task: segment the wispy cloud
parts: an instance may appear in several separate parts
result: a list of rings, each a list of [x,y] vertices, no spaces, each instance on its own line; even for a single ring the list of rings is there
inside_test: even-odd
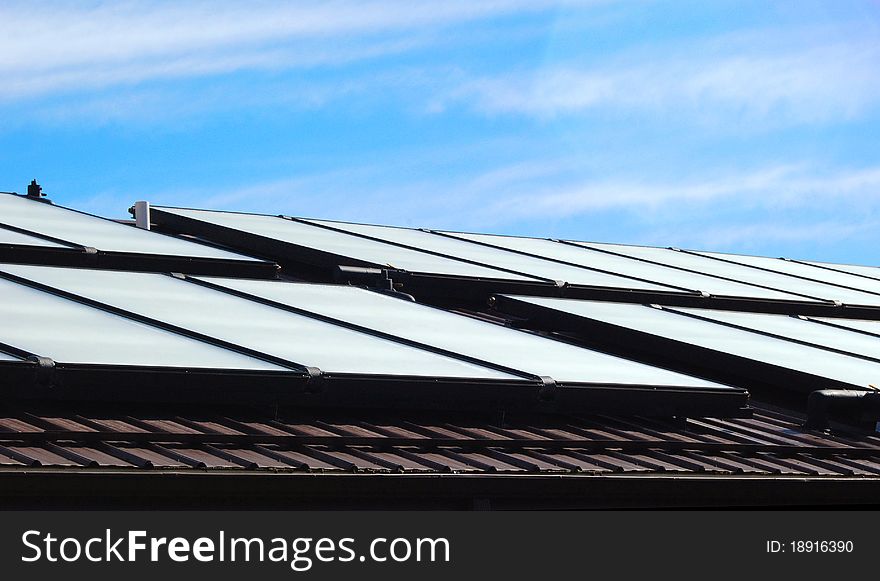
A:
[[[873,208],[880,199],[880,166],[821,172],[804,163],[763,167],[679,181],[615,178],[599,180],[578,174],[579,160],[572,158],[547,161],[538,160],[501,166],[473,174],[435,175],[429,179],[396,179],[384,165],[369,165],[312,173],[217,190],[171,191],[157,194],[157,201],[166,202],[186,196],[186,203],[212,208],[325,215],[331,217],[444,228],[461,226],[489,231],[527,220],[533,222],[566,220],[614,213],[634,218],[645,224],[711,222],[713,229],[719,220],[737,220],[731,211],[792,214],[826,208],[842,208],[852,211],[860,205]],[[782,230],[768,229],[767,236],[783,237]],[[406,175],[404,161],[395,171]],[[328,200],[345,200],[342,208]],[[756,226],[748,232],[759,233],[764,226]],[[752,235],[738,227],[743,236]]]
[[[4,99],[11,99],[54,91],[101,87],[159,79],[216,74],[248,69],[280,69],[346,62],[406,49],[427,31],[437,32],[448,26],[517,13],[546,10],[559,5],[559,1],[491,0],[487,1],[395,2],[390,0],[277,3],[264,1],[246,3],[196,1],[186,2],[104,2],[81,4],[62,2],[4,2],[0,8],[0,73],[4,80]]]
[[[548,118],[600,110],[641,110],[679,117],[742,119],[771,120],[772,124],[788,121],[807,122],[851,118],[880,102],[880,47],[876,40],[855,39],[816,46],[791,46],[772,51],[707,49],[707,42],[694,42],[687,56],[661,54],[620,57],[605,65],[557,65],[547,70],[525,71],[471,79],[433,100],[429,109],[438,112],[458,103],[490,115],[517,114]]]
[[[717,224],[707,224],[702,227],[692,227],[682,231],[661,230],[650,232],[646,237],[656,244],[679,246],[685,245],[695,249],[706,248],[739,248],[748,250],[757,247],[798,245],[806,242],[828,244],[847,239],[871,237],[880,227],[880,220],[875,219],[854,221],[847,219],[838,220],[770,222],[745,222],[721,225]],[[802,252],[789,258],[809,258],[808,254]]]
[[[702,205],[723,203],[735,200],[737,207],[790,208],[812,207],[829,204],[831,200],[876,203],[880,198],[880,167],[872,167],[821,174],[809,171],[809,164],[790,164],[721,174],[702,179],[692,179],[675,182],[652,181],[643,179],[636,181],[623,178],[594,181],[588,180],[564,183],[553,180],[517,184],[517,193],[499,197],[486,211],[487,215],[505,216],[509,219],[532,217],[564,218],[609,210],[626,210],[634,214],[651,215],[671,211],[682,214],[682,205]]]

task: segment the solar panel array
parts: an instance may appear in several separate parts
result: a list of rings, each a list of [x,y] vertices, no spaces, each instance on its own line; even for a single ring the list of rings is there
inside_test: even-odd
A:
[[[522,392],[519,398],[541,407],[530,394],[537,394],[549,384],[567,388],[563,398],[567,409],[576,409],[593,400],[590,388],[633,389],[631,405],[645,409],[647,404],[639,404],[639,389],[651,400],[664,388],[681,393],[722,395],[711,407],[735,412],[745,403],[745,390],[651,366],[362,289],[340,286],[225,278],[169,276],[164,274],[0,263],[0,293],[8,298],[0,312],[0,341],[25,355],[45,357],[64,365],[237,370],[303,377],[318,375],[323,383],[341,379],[359,391],[347,400],[353,404],[370,394],[371,385],[380,380],[391,383],[405,378],[409,406],[438,405],[437,397],[428,395],[440,380],[468,386],[475,398],[481,388],[494,407],[507,401],[501,386]]]
[[[48,356],[57,362],[96,365],[119,365],[283,371],[279,366],[179,335],[4,279],[0,279],[0,291],[4,300],[0,302],[0,315],[4,324],[0,327],[0,341],[33,355]]]
[[[459,352],[511,368],[518,368],[538,376],[548,376],[565,383],[632,385],[660,385],[725,389],[720,385],[626,360],[526,333],[514,331],[492,323],[453,314],[443,310],[354,287],[309,284],[288,284],[254,280],[211,278],[202,278],[208,282],[281,304],[302,309],[453,352]]]
[[[765,270],[780,272],[792,276],[828,284],[846,289],[869,292],[880,296],[880,281],[824,268],[817,268],[808,264],[784,259],[753,256],[701,252],[696,254]],[[829,289],[828,293],[837,292]]]
[[[461,239],[489,245],[578,265],[589,268],[595,268],[645,280],[654,281],[692,293],[706,293],[714,295],[746,297],[783,300],[805,300],[802,296],[745,284],[736,281],[712,277],[701,273],[675,269],[656,263],[634,260],[621,255],[594,251],[577,245],[560,243],[553,240],[519,237],[456,233],[444,233]]]
[[[38,200],[14,194],[0,194],[0,245],[11,245],[1,259],[18,261],[21,253],[16,251],[19,246],[32,247],[23,261],[51,264],[100,265],[105,263],[125,268],[150,267],[151,262],[166,267],[178,267],[181,272],[207,272],[224,267],[231,270],[236,266],[247,272],[263,272],[267,275],[274,275],[274,267],[271,263],[242,254],[191,241],[130,226],[111,220],[55,205],[45,200]],[[47,250],[45,254],[34,254],[34,248]],[[214,267],[206,270],[202,267],[213,263]]]
[[[160,222],[164,213],[203,222],[240,233],[250,234],[271,240],[317,250],[332,255],[338,264],[359,266],[364,265],[425,272],[433,272],[445,275],[521,280],[530,280],[528,277],[414,250],[357,237],[276,216],[160,207],[154,205],[153,214]]]
[[[826,379],[825,387],[840,386],[856,389],[866,389],[880,383],[880,337],[871,337],[811,320],[782,315],[669,307],[538,297],[499,297],[498,306],[503,311],[537,320],[547,316],[546,309],[568,320],[567,330],[580,329],[583,334],[596,334],[611,327],[623,331],[621,343],[614,347],[609,342],[608,349],[628,349],[653,338],[655,348],[667,348],[671,351],[665,355],[669,364],[680,370],[695,370],[704,365],[705,350],[739,358],[746,363],[728,362],[727,375],[757,380],[761,370],[748,377],[746,364],[752,362],[779,367],[792,372],[787,378],[789,383],[776,386],[782,389],[805,390],[818,389]],[[805,379],[806,374],[818,379]],[[670,354],[675,350],[680,356]]]
[[[213,239],[222,232],[257,235],[267,240],[286,243],[287,247],[275,250],[289,264],[316,264],[331,269],[338,266],[364,266],[391,269],[394,280],[427,297],[433,290],[440,297],[455,290],[453,283],[474,288],[474,280],[486,278],[521,283],[532,295],[672,304],[695,307],[714,306],[796,313],[805,308],[811,315],[844,303],[862,315],[880,317],[880,277],[873,279],[807,263],[651,247],[424,230],[300,218],[156,207],[157,222],[174,230],[185,217],[187,227],[197,228],[202,236]],[[411,273],[441,277],[416,286]],[[496,285],[495,292],[511,292],[507,287]],[[249,243],[242,241],[241,248],[249,248]]]
[[[283,266],[285,276],[322,280],[322,284],[255,279],[222,269],[203,271],[166,268],[189,276],[135,271],[158,268],[63,268],[41,264],[0,264],[0,292],[7,299],[1,308],[0,357],[6,369],[27,356],[39,356],[64,366],[184,370],[234,370],[254,377],[289,378],[289,384],[272,384],[298,403],[344,405],[470,406],[521,407],[551,411],[629,409],[635,412],[738,414],[750,389],[767,388],[809,391],[824,386],[866,389],[880,381],[880,269],[651,247],[424,230],[289,217],[152,206],[152,219],[163,235],[22,197],[0,195],[0,246],[25,254],[28,248],[166,258],[184,266],[190,261]],[[389,273],[381,291],[329,283],[340,267],[359,267],[341,275],[375,277],[346,281],[375,283],[377,269]],[[505,328],[485,312],[481,319],[449,311],[458,304],[472,311],[490,296],[503,321],[532,330]],[[211,243],[201,244],[174,235],[188,234]],[[192,388],[198,381],[187,379],[180,384]]]
[[[880,305],[880,296],[791,276],[781,272],[752,268],[736,263],[714,259],[709,256],[663,248],[659,248],[611,244],[579,243],[584,247],[613,253],[678,269],[702,273],[722,279],[737,281],[764,288],[799,295],[803,298],[816,300],[835,301],[859,305]]]

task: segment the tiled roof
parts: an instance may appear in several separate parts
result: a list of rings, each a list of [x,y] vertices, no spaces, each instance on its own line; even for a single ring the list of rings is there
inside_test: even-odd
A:
[[[235,412],[220,409],[209,412],[176,414],[175,409],[148,413],[141,409],[103,411],[83,409],[54,410],[27,407],[5,410],[0,419],[0,465],[8,468],[77,466],[94,468],[137,469],[261,470],[303,472],[402,473],[697,474],[776,476],[866,477],[880,475],[880,438],[805,432],[797,418],[767,409],[758,411],[752,418],[725,419],[693,418],[680,421],[641,418],[577,417],[500,418],[496,421],[459,415],[423,415],[325,412],[272,416],[255,412]]]

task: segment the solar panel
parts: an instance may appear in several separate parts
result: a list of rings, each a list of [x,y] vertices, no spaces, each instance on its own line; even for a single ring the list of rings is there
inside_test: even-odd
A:
[[[797,261],[807,264],[825,269],[830,269],[863,277],[871,278],[880,280],[880,268],[872,266],[844,264],[830,263],[807,261]]]
[[[663,248],[597,243],[576,242],[580,245],[684,269],[688,269],[712,276],[724,277],[740,282],[768,287],[777,290],[810,298],[859,305],[880,305],[880,297],[870,294],[797,278],[783,274],[752,268],[700,255]]]
[[[53,268],[40,266],[0,265],[0,270],[67,292],[289,361],[334,373],[445,377],[484,379],[517,379],[509,374],[344,328],[205,288],[173,277],[160,274]],[[76,332],[66,335],[71,342],[76,343]],[[126,335],[122,332],[117,340],[125,341]],[[106,333],[108,340],[114,340],[112,334]]]
[[[21,233],[8,229],[0,227],[0,244],[21,245],[56,248],[69,248],[51,241]]]
[[[493,248],[424,231],[404,228],[348,223],[309,219],[303,221],[330,227],[357,234],[369,236],[391,242],[506,269],[553,281],[563,281],[573,285],[598,286],[657,291],[678,290],[666,286],[577,267],[514,253],[498,248]]]
[[[493,245],[517,251],[613,272],[627,276],[640,278],[694,292],[703,292],[718,296],[730,296],[780,300],[804,300],[805,297],[722,279],[602,252],[597,252],[591,249],[544,239],[450,232],[445,234],[480,243]]]
[[[15,194],[1,194],[0,199],[0,223],[43,235],[79,246],[92,248],[106,252],[172,256],[191,258],[259,262],[257,259],[205,245],[125,225],[106,219],[54,205],[44,201],[33,200]]]
[[[706,252],[696,252],[694,253],[758,268],[767,269],[793,276],[801,277],[830,284],[851,288],[880,295],[880,280],[869,279],[859,276],[828,269],[815,267],[805,263],[777,258]]]
[[[654,308],[642,305],[536,297],[508,297],[517,302],[547,308],[562,313],[683,344],[709,349],[724,354],[739,357],[863,389],[880,381],[880,364],[874,362],[829,351],[750,331],[735,328],[681,314],[669,309]],[[687,360],[678,359],[677,364],[700,366],[701,352],[694,351]],[[731,366],[727,371],[734,374],[744,372]],[[810,389],[821,387],[821,383],[804,386]],[[782,385],[781,387],[797,389],[798,385]],[[788,382],[796,384],[795,378],[790,376]],[[621,341],[636,341],[635,336]]]
[[[811,319],[830,325],[840,326],[849,329],[880,336],[880,321],[836,318],[811,317]]]
[[[528,277],[380,242],[370,240],[300,222],[285,219],[275,216],[152,206],[157,219],[164,213],[200,221],[281,242],[335,255],[338,264],[356,266],[369,265],[382,268],[402,269],[413,272],[426,272],[457,276],[490,278],[523,281],[535,280]]]
[[[0,323],[0,342],[24,351],[65,363],[159,367],[210,368],[262,371],[286,371],[277,365],[172,333],[59,297],[0,278]]]
[[[670,386],[731,389],[722,385],[582,348],[378,293],[353,287],[206,277],[197,277],[207,282],[283,304],[317,313],[476,358],[568,383]]]
[[[1,352],[0,353],[0,361],[20,361],[20,359],[11,355]]]
[[[880,339],[817,323],[808,319],[783,315],[779,315],[698,309],[676,307],[672,310],[683,312],[716,321],[739,326],[778,336],[785,339],[807,343],[826,348],[855,354],[875,359],[880,359]],[[880,325],[876,328],[880,332]]]

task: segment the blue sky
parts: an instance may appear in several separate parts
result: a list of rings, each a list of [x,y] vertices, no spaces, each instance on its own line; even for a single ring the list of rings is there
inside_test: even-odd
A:
[[[5,2],[0,5],[0,188],[20,191],[36,176],[56,202],[119,218],[136,198],[174,205],[287,214],[413,226],[684,247],[876,264],[880,261],[880,6],[877,2],[578,1],[310,2],[276,3],[172,2]]]

